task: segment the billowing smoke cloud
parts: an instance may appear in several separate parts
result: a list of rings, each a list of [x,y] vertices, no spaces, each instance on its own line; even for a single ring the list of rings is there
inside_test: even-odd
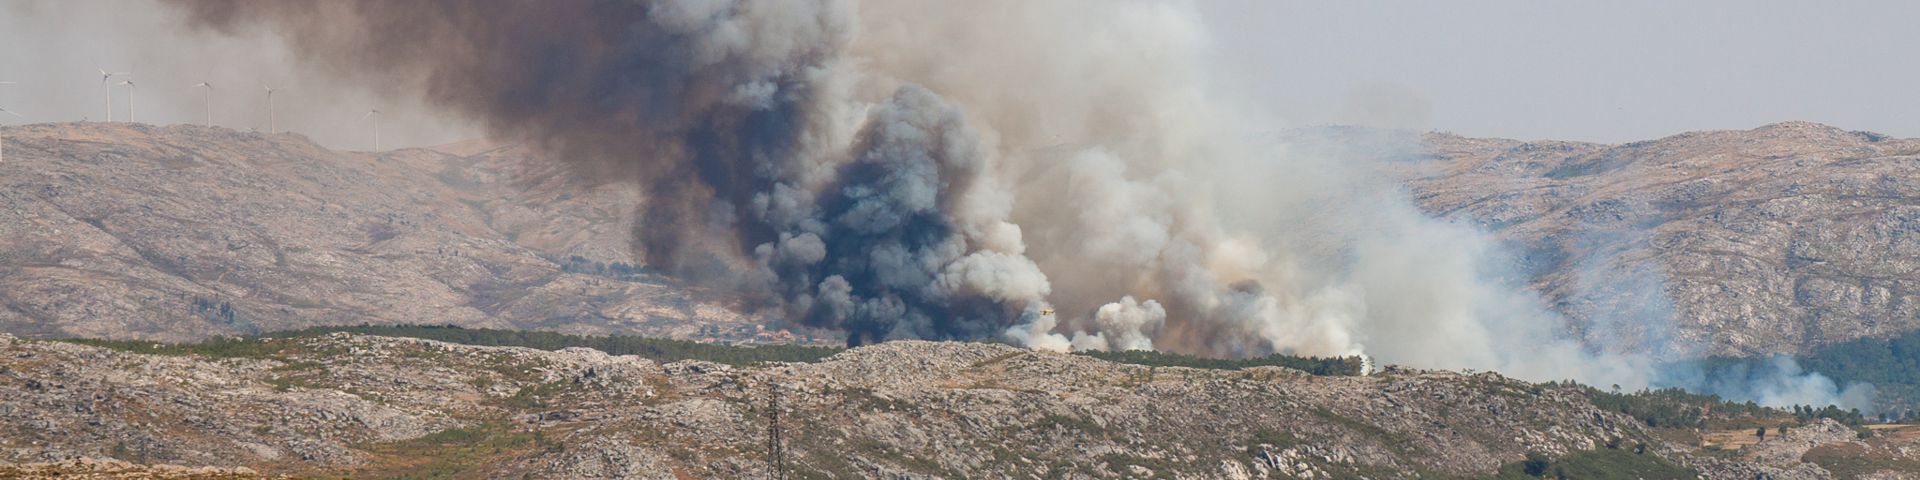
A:
[[[1005,221],[1006,208],[976,205],[975,197],[997,198],[1011,195],[989,177],[986,153],[958,110],[923,88],[908,86],[872,111],[850,161],[837,167],[832,179],[819,194],[777,185],[775,190],[756,195],[747,211],[766,226],[779,229],[778,241],[759,244],[754,251],[760,270],[774,275],[772,287],[782,290],[789,317],[847,329],[855,343],[868,336],[891,338],[981,338],[991,336],[1029,305],[1038,307],[1050,290],[1046,276],[1026,256],[1018,227]]]
[[[1446,367],[1495,368],[1553,378],[1594,362],[1573,342],[1560,340],[1538,300],[1485,272],[1488,244],[1478,232],[1425,217],[1404,201],[1396,186],[1338,152],[1293,151],[1259,135],[1272,124],[1215,95],[1203,64],[1209,41],[1195,11],[1167,2],[1009,2],[989,7],[945,2],[736,1],[572,1],[529,3],[470,0],[286,2],[176,0],[197,24],[226,32],[265,27],[283,35],[296,52],[360,81],[419,87],[433,103],[483,122],[498,136],[530,143],[591,173],[627,175],[652,187],[635,242],[647,264],[736,288],[787,320],[846,329],[856,342],[887,338],[1008,338],[1043,348],[1158,348],[1206,355],[1355,354],[1371,347],[1382,360]],[[1057,302],[1060,319],[1036,315]]]
[[[854,343],[885,338],[988,338],[1042,305],[1050,283],[1024,252],[1020,229],[1007,220],[1013,195],[994,173],[993,152],[959,109],[928,89],[904,84],[886,98],[868,99],[847,92],[859,74],[847,50],[860,22],[852,3],[839,1],[569,1],[555,2],[437,1],[257,2],[177,1],[199,25],[230,32],[264,25],[282,33],[295,50],[362,81],[417,85],[434,103],[479,120],[498,136],[530,143],[593,174],[627,176],[651,186],[635,236],[640,256],[651,266],[737,289],[788,320],[847,330]]]
[[[310,1],[169,0],[200,26],[226,32],[268,29],[284,37],[294,52],[353,80],[425,94],[428,102],[485,125],[495,136],[534,146],[590,175],[643,182],[650,188],[635,235],[637,256],[649,265],[733,290],[781,320],[846,330],[854,343],[893,338],[1001,339],[1044,349],[1157,349],[1216,356],[1368,354],[1382,361],[1430,367],[1494,369],[1530,379],[1576,378],[1590,383],[1645,387],[1654,366],[1644,354],[1588,348],[1513,274],[1483,232],[1423,215],[1376,169],[1380,151],[1412,145],[1388,139],[1320,143],[1271,138],[1276,122],[1250,111],[1208,76],[1209,40],[1197,13],[1181,3],[1154,1],[981,2],[808,0]]]
[[[1092,321],[1094,333],[1089,334],[1084,332],[1076,334],[1071,343],[1071,347],[1076,350],[1153,350],[1152,337],[1158,333],[1165,321],[1167,313],[1158,302],[1151,300],[1142,303],[1129,296],[1115,303],[1106,304],[1095,311]]]

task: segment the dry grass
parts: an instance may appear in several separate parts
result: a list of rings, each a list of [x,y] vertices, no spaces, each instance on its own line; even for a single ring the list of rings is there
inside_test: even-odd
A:
[[[1701,447],[1716,446],[1725,450],[1736,450],[1759,443],[1761,439],[1755,435],[1755,429],[1721,430],[1703,433],[1701,437]],[[1768,436],[1778,435],[1776,429],[1768,428]]]
[[[1879,437],[1896,441],[1900,441],[1920,439],[1920,424],[1870,424],[1865,427],[1872,431]]]

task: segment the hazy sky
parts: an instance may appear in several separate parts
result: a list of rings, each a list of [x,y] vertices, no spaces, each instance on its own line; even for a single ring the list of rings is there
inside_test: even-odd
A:
[[[1475,136],[1622,142],[1703,129],[1742,129],[1786,120],[1805,120],[1908,137],[1920,136],[1920,26],[1920,2],[1706,1],[1410,1],[1400,2],[1213,0],[1196,2],[1214,28],[1221,82],[1261,92],[1249,101],[1296,125],[1344,123],[1440,130]],[[446,122],[406,100],[377,100],[361,86],[317,84],[286,58],[285,50],[267,38],[233,39],[181,31],[172,15],[144,0],[0,0],[0,80],[22,83],[0,89],[0,107],[24,112],[35,121],[66,121],[105,116],[96,66],[118,70],[137,69],[139,121],[167,123],[200,121],[204,97],[190,85],[211,80],[218,88],[213,107],[216,124],[266,130],[264,80],[285,89],[275,97],[280,126],[338,148],[368,149],[371,127],[359,118],[371,107],[390,113],[383,127],[387,146],[439,143],[474,135],[471,127]],[[116,117],[123,119],[127,107],[124,87],[115,87]]]
[[[363,150],[372,149],[372,124],[362,117],[376,107],[386,114],[381,126],[383,147],[431,145],[475,137],[478,130],[434,113],[405,97],[380,100],[367,85],[350,85],[326,80],[292,59],[279,41],[262,33],[238,39],[184,28],[181,16],[148,0],[0,0],[0,81],[19,82],[16,86],[0,87],[0,106],[25,113],[31,122],[98,120],[107,116],[98,68],[135,73],[135,119],[143,123],[201,123],[207,109],[206,92],[192,86],[204,81],[215,85],[211,105],[214,124],[242,130],[269,130],[264,82],[274,85],[275,122],[280,130],[300,133],[334,149]],[[126,86],[112,85],[115,120],[125,121],[129,106]],[[24,121],[8,116],[0,121],[14,125]]]
[[[1200,2],[1232,67],[1232,79],[1262,87],[1272,107],[1289,120],[1302,123],[1382,123],[1480,136],[1622,142],[1703,129],[1743,129],[1786,120],[1804,120],[1907,137],[1920,135],[1920,1],[1434,1],[1366,2],[1245,0]]]

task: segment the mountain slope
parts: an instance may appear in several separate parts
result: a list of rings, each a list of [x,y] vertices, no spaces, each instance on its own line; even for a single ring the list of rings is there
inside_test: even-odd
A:
[[[9,159],[0,166],[0,329],[30,336],[184,339],[340,324],[449,324],[605,333],[626,332],[678,338],[793,340],[782,331],[765,332],[720,299],[629,266],[634,214],[643,197],[631,183],[586,180],[518,150],[477,141],[375,154],[327,151],[300,138],[197,127],[89,123],[7,127]],[[1703,345],[1682,355],[1804,353],[1817,346],[1920,328],[1920,141],[1790,122],[1746,131],[1700,132],[1623,145],[1478,139],[1436,134],[1411,141],[1418,154],[1387,154],[1421,207],[1431,213],[1484,225],[1518,253],[1518,270],[1595,342],[1619,347]],[[825,343],[837,341],[831,332],[801,332]]]
[[[1511,243],[1536,285],[1594,339],[1659,342],[1671,336],[1684,345],[1704,345],[1706,354],[1751,355],[1805,352],[1816,346],[1865,337],[1887,337],[1920,328],[1920,140],[1891,138],[1808,123],[1782,123],[1745,131],[1698,132],[1621,145],[1476,139],[1436,134],[1425,137],[1426,160],[1395,164],[1421,206],[1431,213],[1481,224]],[[1659,326],[1670,312],[1678,325],[1670,331]]]
[[[86,123],[7,127],[7,161],[0,164],[0,240],[0,329],[29,335],[178,340],[324,325],[412,323],[550,329],[579,332],[625,332],[685,338],[719,334],[750,340],[759,330],[720,300],[629,266],[627,243],[638,192],[624,183],[591,184],[511,150],[477,142],[374,154],[329,151],[293,135],[268,135],[202,127]]]

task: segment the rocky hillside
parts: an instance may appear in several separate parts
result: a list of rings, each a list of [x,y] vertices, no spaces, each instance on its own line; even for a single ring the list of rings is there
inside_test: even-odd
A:
[[[786,468],[796,478],[1398,478],[1409,476],[1481,477],[1520,471],[1530,451],[1562,468],[1641,468],[1719,478],[1752,478],[1759,473],[1824,479],[1835,468],[1865,469],[1866,474],[1920,464],[1920,443],[1889,434],[1857,441],[1851,431],[1825,420],[1753,445],[1703,445],[1692,429],[1652,428],[1628,415],[1596,407],[1585,388],[1524,383],[1494,375],[1390,370],[1371,376],[1316,376],[1280,367],[1222,370],[1140,366],[984,344],[901,341],[854,349],[815,362],[733,366],[694,360],[666,363],[578,348],[549,351],[337,333],[317,336],[223,342],[157,356],[69,343],[0,336],[0,463],[0,472],[133,469],[122,460],[170,472],[202,467],[234,478],[254,474],[523,478],[766,478],[770,394],[776,386]]]
[[[587,181],[515,149],[479,142],[377,153],[327,151],[296,135],[267,135],[201,127],[86,123],[6,127],[7,159],[0,168],[0,329],[22,335],[178,340],[325,325],[406,323],[637,334],[687,339],[839,341],[829,332],[764,331],[728,303],[632,266],[628,241],[641,194],[627,183]],[[1596,342],[1630,349],[1640,344],[1706,345],[1689,355],[1803,353],[1819,345],[1920,330],[1920,141],[1787,122],[1747,131],[1701,132],[1621,145],[1479,139],[1436,134],[1409,141],[1417,155],[1398,154],[1393,168],[1428,212],[1483,225],[1511,244],[1522,273]],[[1348,145],[1394,144],[1365,136]]]
[[[632,267],[627,242],[639,193],[624,183],[589,183],[510,149],[476,142],[374,154],[330,151],[293,134],[269,135],[206,127],[84,123],[6,127],[6,160],[0,170],[0,329],[24,335],[177,340],[326,325],[411,323],[557,330],[584,333],[622,332],[681,338],[794,340],[783,332],[764,332],[719,300]]]
[[[1679,339],[1681,344],[1709,346],[1705,354],[1746,355],[1804,352],[1813,347],[1862,337],[1885,337],[1920,328],[1920,140],[1900,139],[1806,123],[1782,123],[1745,131],[1698,132],[1620,145],[1465,138],[1438,134],[1424,138],[1425,158],[1396,164],[1421,206],[1430,212],[1483,225],[1511,242],[1537,285],[1595,339],[1604,342]],[[1645,320],[1670,314],[1679,320],[1675,329],[1647,328]]]

